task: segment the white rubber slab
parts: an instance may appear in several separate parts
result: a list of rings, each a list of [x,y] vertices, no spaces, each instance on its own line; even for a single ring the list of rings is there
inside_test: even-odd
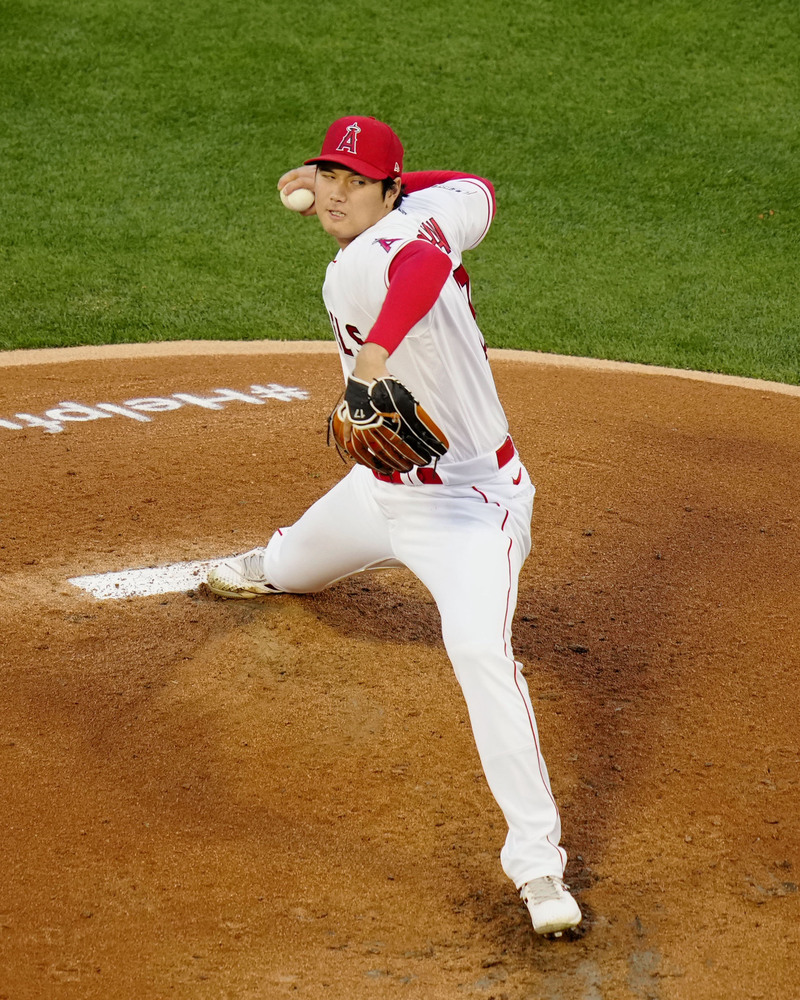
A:
[[[69,583],[89,593],[98,600],[103,600],[150,596],[185,591],[196,588],[205,580],[208,569],[218,560],[180,563],[157,567],[133,569],[68,579]]]

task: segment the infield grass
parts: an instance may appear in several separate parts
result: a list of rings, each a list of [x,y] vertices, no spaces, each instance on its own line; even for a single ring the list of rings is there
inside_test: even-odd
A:
[[[316,223],[285,212],[274,189],[280,173],[317,151],[328,122],[343,113],[371,113],[391,121],[407,145],[407,169],[447,168],[472,170],[494,180],[500,206],[486,243],[467,257],[481,325],[490,345],[654,363],[800,383],[800,166],[799,9],[797,1],[699,0],[542,0],[500,7],[490,0],[468,0],[456,5],[407,0],[400,12],[366,0],[314,2],[116,0],[0,0],[0,349],[178,339],[319,339],[331,336],[320,296],[321,277],[335,247]]]

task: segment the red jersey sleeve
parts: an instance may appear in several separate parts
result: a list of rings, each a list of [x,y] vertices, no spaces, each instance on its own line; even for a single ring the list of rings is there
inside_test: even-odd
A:
[[[401,249],[391,262],[389,269],[389,287],[380,312],[365,342],[379,344],[391,354],[413,326],[425,316],[433,306],[451,272],[451,263],[448,257],[427,241],[415,240]]]

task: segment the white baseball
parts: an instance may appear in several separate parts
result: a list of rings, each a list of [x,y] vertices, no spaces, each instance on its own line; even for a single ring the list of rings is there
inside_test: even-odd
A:
[[[314,203],[314,192],[306,188],[299,188],[287,195],[284,188],[280,190],[280,198],[285,207],[296,212],[301,212],[309,208]]]

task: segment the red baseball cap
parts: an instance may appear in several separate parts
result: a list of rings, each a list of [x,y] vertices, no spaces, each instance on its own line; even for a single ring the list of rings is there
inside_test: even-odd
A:
[[[402,173],[403,147],[395,132],[386,124],[370,116],[347,116],[337,120],[328,128],[320,155],[306,160],[304,164],[316,164],[320,162],[332,162],[377,181],[387,177],[397,177]]]

